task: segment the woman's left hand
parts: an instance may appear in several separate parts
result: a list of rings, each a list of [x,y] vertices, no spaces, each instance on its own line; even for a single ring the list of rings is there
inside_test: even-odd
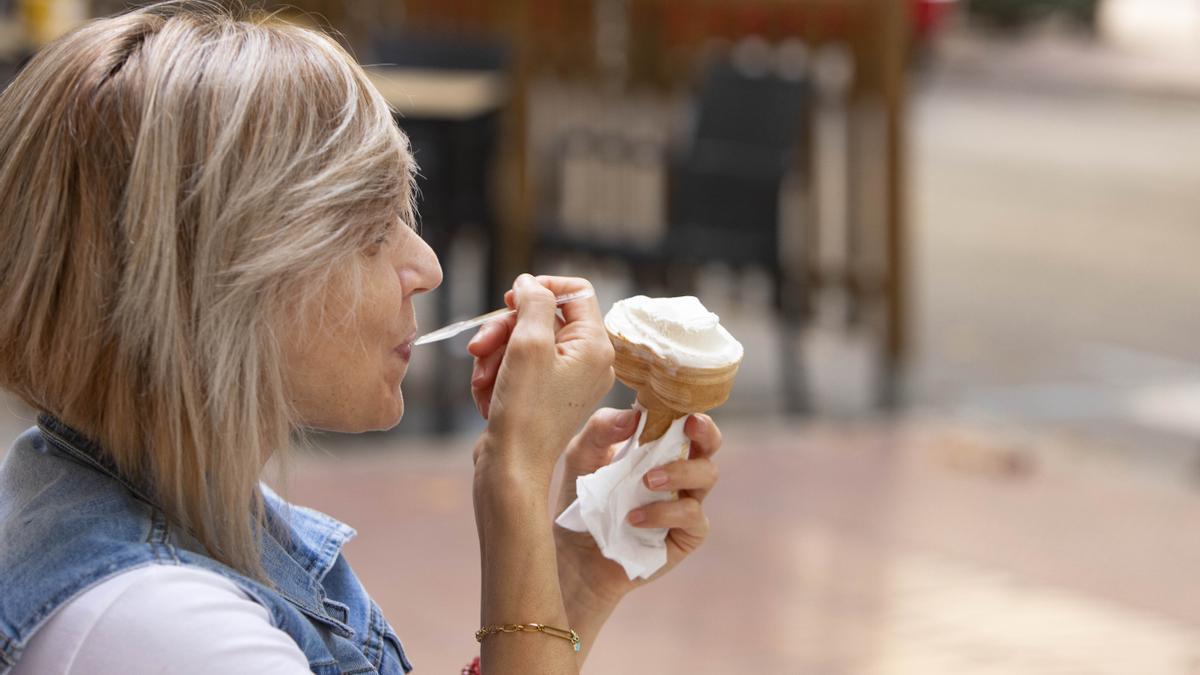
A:
[[[678,489],[679,499],[651,503],[630,513],[629,522],[636,527],[667,527],[667,563],[649,579],[629,580],[620,564],[604,557],[589,532],[574,532],[556,525],[554,530],[558,553],[558,566],[565,599],[569,606],[574,600],[599,607],[613,607],[629,591],[670,571],[704,542],[709,532],[709,522],[701,505],[718,480],[718,469],[712,458],[722,445],[721,432],[708,414],[692,414],[684,425],[684,433],[691,441],[689,457],[651,470],[642,480],[649,489],[666,492]],[[609,464],[620,445],[636,432],[638,416],[635,411],[605,408],[594,413],[581,432],[572,439],[565,453],[565,468],[557,513],[561,512],[576,499],[576,479]],[[582,593],[582,599],[568,596]]]

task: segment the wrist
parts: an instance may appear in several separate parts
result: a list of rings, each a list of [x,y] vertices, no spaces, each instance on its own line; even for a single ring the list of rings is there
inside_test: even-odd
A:
[[[553,475],[554,467],[552,463],[548,466],[540,466],[546,462],[538,462],[537,458],[543,455],[533,442],[520,443],[499,438],[486,430],[478,440],[475,451],[475,478],[474,485],[476,493],[501,495],[534,493],[544,496],[548,494]]]
[[[480,542],[485,554],[494,545],[517,542],[528,542],[531,537],[552,540],[551,525],[548,514],[550,480],[525,467],[483,451],[476,458],[473,492],[475,516]]]
[[[581,554],[578,546],[564,541],[564,534],[574,534],[554,525],[556,556],[560,584],[569,615],[601,616],[605,618],[613,611],[632,587],[628,585],[615,586],[600,581],[587,573],[587,558]]]
[[[604,625],[610,617],[624,593],[604,593],[597,590],[586,576],[580,573],[582,560],[571,548],[558,545],[557,550],[557,561],[560,586],[565,614],[570,625],[580,636],[582,641],[582,650],[579,656],[579,663],[582,664],[595,644]],[[556,535],[560,528],[555,528]]]

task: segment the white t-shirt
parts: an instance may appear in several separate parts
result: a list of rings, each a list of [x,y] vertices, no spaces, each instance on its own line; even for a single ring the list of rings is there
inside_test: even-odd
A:
[[[188,566],[150,565],[129,570],[104,581],[64,604],[33,637],[11,675],[132,675],[143,673],[182,675],[257,673],[272,675],[300,675],[310,673],[306,657],[290,636],[272,624],[269,612],[228,579],[214,572]]]

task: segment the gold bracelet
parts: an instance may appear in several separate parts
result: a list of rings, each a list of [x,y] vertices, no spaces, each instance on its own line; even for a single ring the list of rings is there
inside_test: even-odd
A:
[[[531,632],[539,632],[569,641],[576,652],[581,651],[581,644],[579,635],[573,629],[563,629],[536,623],[529,623],[525,624],[511,624],[487,626],[476,631],[475,638],[480,644],[486,636],[498,633]]]

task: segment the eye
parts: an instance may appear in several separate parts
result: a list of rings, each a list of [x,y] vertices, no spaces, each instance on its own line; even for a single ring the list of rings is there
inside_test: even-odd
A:
[[[389,227],[389,228],[377,236],[364,250],[364,254],[369,257],[376,256],[387,243],[392,233],[393,228]]]

